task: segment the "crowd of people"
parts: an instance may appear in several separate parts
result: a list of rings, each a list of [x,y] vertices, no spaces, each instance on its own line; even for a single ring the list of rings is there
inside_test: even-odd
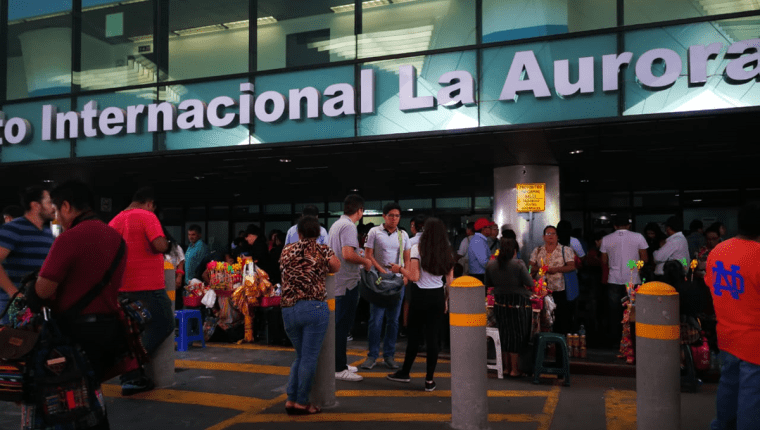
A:
[[[265,237],[258,225],[248,225],[222,257],[207,247],[199,225],[189,225],[185,251],[163,228],[156,215],[156,198],[151,188],[138,189],[129,205],[106,225],[93,212],[92,194],[86,185],[72,180],[49,191],[41,187],[29,187],[22,196],[23,209],[9,207],[4,210],[5,224],[0,227],[0,307],[19,295],[20,277],[41,267],[35,286],[20,293],[39,300],[59,315],[71,308],[106,275],[113,279],[63,330],[87,352],[98,378],[105,378],[125,337],[117,299],[141,302],[153,317],[141,337],[149,355],[175,330],[171,303],[165,290],[164,261],[169,261],[177,270],[176,287],[185,286],[194,279],[202,279],[208,262],[247,254],[277,283],[282,283],[281,303],[283,326],[296,352],[287,386],[286,413],[302,416],[321,412],[309,399],[319,353],[327,330],[326,275],[335,274],[335,379],[354,382],[363,380],[360,369],[369,370],[380,364],[393,371],[386,379],[409,384],[412,366],[423,342],[426,349],[425,392],[434,390],[441,328],[448,310],[448,287],[455,277],[466,275],[479,279],[494,294],[494,314],[499,331],[507,376],[521,377],[519,358],[530,340],[534,281],[541,276],[556,306],[553,330],[565,334],[578,328],[573,305],[579,293],[564,276],[584,267],[599,275],[595,293],[605,305],[601,336],[609,345],[620,341],[624,298],[645,279],[667,281],[682,294],[681,314],[704,317],[708,332],[713,303],[716,319],[712,318],[715,348],[720,348],[723,367],[715,429],[742,418],[736,411],[759,401],[750,384],[757,388],[760,362],[755,347],[758,335],[756,294],[760,293],[760,208],[752,204],[739,211],[739,236],[724,241],[725,227],[717,223],[704,229],[699,221],[692,222],[687,235],[676,216],[665,221],[663,231],[658,224],[647,224],[643,235],[630,230],[632,221],[623,214],[613,217],[614,232],[597,231],[588,245],[574,236],[569,221],[547,226],[542,231],[543,244],[522,253],[515,232],[482,217],[467,225],[466,236],[452,246],[446,224],[437,218],[418,215],[411,221],[411,236],[399,225],[402,209],[395,201],[382,207],[383,224],[360,230],[357,225],[364,215],[364,199],[355,193],[344,198],[343,215],[327,230],[319,224],[317,207],[306,206],[300,219],[287,233],[276,231]],[[376,273],[378,282],[401,286],[389,300],[369,303],[367,358],[356,368],[347,362],[347,343],[363,288],[362,271]],[[154,385],[141,365],[121,374],[122,394],[128,395],[152,389]],[[396,342],[400,327],[406,327],[408,341],[402,365],[395,361]],[[64,231],[56,239],[47,224],[55,218]],[[107,417],[92,428],[109,428]],[[123,260],[119,250],[126,246]]]

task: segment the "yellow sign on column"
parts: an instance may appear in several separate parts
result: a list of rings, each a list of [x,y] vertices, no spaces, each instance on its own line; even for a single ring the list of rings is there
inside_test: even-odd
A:
[[[545,197],[546,183],[531,183],[529,184],[516,184],[517,194],[517,203],[516,205],[518,213],[529,212],[543,212],[545,209]]]

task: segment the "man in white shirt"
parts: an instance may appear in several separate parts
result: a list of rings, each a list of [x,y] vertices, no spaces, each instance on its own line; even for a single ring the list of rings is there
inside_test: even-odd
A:
[[[461,242],[459,248],[457,252],[458,263],[462,266],[463,270],[462,276],[469,274],[469,266],[468,251],[470,242],[475,233],[474,226],[474,222],[468,222],[466,229],[466,236]]]
[[[287,232],[286,236],[285,245],[298,242],[299,241],[297,229],[297,224],[291,227]],[[319,210],[316,206],[308,205],[303,208],[302,217],[309,216],[319,218]],[[319,244],[328,245],[328,232],[324,227],[320,226],[320,235],[316,242]]]
[[[665,232],[668,237],[661,245],[660,249],[654,251],[653,258],[656,265],[654,274],[661,277],[664,273],[663,268],[666,261],[675,260],[680,262],[684,261],[689,262],[689,255],[688,242],[682,232],[683,226],[682,222],[677,217],[673,216],[668,219],[665,224]]]
[[[627,266],[630,260],[640,260],[646,263],[648,259],[647,249],[648,245],[643,235],[629,230],[631,223],[627,215],[618,214],[613,221],[616,231],[603,238],[600,250],[602,254],[602,265],[607,264],[609,268],[608,289],[608,313],[607,342],[610,346],[614,346],[620,341],[622,333],[622,324],[623,312],[622,299],[627,296],[626,284],[631,282],[635,285],[641,282],[637,268],[631,269]]]
[[[390,202],[383,207],[384,224],[372,228],[369,233],[365,245],[365,251],[366,257],[380,273],[390,273],[390,264],[398,264],[408,268],[410,258],[410,251],[409,238],[406,232],[399,230],[398,225],[400,219],[401,209],[398,203]],[[379,349],[383,322],[385,318],[385,332],[383,350],[384,364],[391,369],[396,369],[400,367],[394,360],[396,342],[399,328],[399,318],[404,298],[403,289],[397,304],[387,307],[383,307],[370,303],[370,315],[368,325],[368,342],[369,350],[367,358],[360,367],[368,370],[373,368],[379,355]]]

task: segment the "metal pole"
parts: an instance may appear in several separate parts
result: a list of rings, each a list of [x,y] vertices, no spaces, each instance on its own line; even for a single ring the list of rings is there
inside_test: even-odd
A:
[[[487,379],[486,320],[485,287],[477,278],[464,276],[454,280],[451,285],[449,302],[450,316],[451,351],[451,388],[452,416],[451,427],[460,430],[482,430],[488,428]]]
[[[675,289],[669,285],[661,282],[650,282],[641,286],[636,294],[635,306],[636,310],[636,374],[637,396],[637,428],[642,429],[680,430],[681,403],[680,388],[680,329],[679,296]]]
[[[152,355],[150,361],[145,368],[147,376],[152,379],[157,388],[171,386],[174,384],[175,364],[175,344],[173,333],[164,340]],[[175,290],[175,270],[171,263],[165,263],[165,285],[167,294],[171,299]],[[172,314],[174,311],[174,300],[171,300],[172,305]],[[201,323],[200,329],[202,333],[203,328]]]
[[[312,387],[311,402],[322,408],[331,408],[338,405],[335,394],[335,275],[331,273],[327,275],[326,284],[326,299],[330,312],[328,327],[322,345],[317,365],[317,370],[314,383]]]

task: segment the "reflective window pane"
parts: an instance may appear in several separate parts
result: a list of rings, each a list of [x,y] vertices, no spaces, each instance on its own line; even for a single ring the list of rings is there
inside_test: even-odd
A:
[[[122,131],[114,135],[104,135],[99,132],[97,137],[80,137],[76,143],[76,156],[79,157],[149,152],[153,150],[153,133],[148,131],[148,108],[146,107],[143,114],[134,116],[135,133],[124,134],[131,120],[127,119],[119,125],[113,125],[123,127]],[[80,111],[88,103],[94,100],[97,104],[97,109],[103,111],[108,108],[119,108],[127,112],[130,106],[146,105],[156,102],[155,89],[148,88],[139,90],[102,94],[80,98],[78,102]],[[129,118],[128,112],[125,118]]]
[[[734,59],[727,59],[727,49],[733,45],[740,46],[752,32],[756,35],[760,29],[760,21],[757,17],[744,19],[695,23],[691,24],[642,30],[625,34],[625,50],[634,54],[631,64],[625,71],[625,115],[681,112],[749,107],[760,105],[760,84],[757,80],[730,79],[740,74],[751,74],[756,65],[750,61],[742,69],[736,66],[746,62],[745,56]],[[689,66],[689,47],[719,43],[721,47],[715,58]],[[665,60],[651,57],[654,49],[664,49],[669,58]],[[702,84],[690,83],[690,79],[702,80]],[[639,61],[644,62],[639,73]],[[641,57],[649,51],[648,57]]]
[[[5,115],[4,135],[12,118],[22,118],[28,120],[33,131],[27,140],[21,143],[13,144],[8,141],[6,135],[0,150],[0,156],[3,163],[9,162],[24,161],[46,160],[70,157],[71,151],[70,139],[52,140],[42,141],[42,128],[40,103],[18,103],[4,106],[2,110]],[[46,101],[45,104],[56,106],[59,112],[67,112],[70,108],[70,97]],[[19,130],[14,125],[13,130]]]
[[[358,112],[358,107],[354,106],[354,70],[352,66],[337,67],[258,76],[255,80],[255,123],[252,132],[251,144],[338,138],[349,138],[354,136],[354,115],[351,111]]]
[[[363,136],[374,135],[461,129],[478,127],[477,105],[472,102],[477,100],[476,69],[476,51],[468,51],[427,56],[413,57],[367,63],[361,68],[375,70],[375,113],[360,115],[359,134]],[[445,73],[457,71],[457,76],[449,75],[444,84],[439,83]],[[410,107],[410,103],[425,103],[426,107]],[[444,96],[462,101],[445,101]],[[402,81],[406,82],[410,84],[402,85]]]
[[[475,0],[411,0],[401,1],[373,0],[362,2],[362,33],[358,37],[358,58],[365,58],[476,44]]]
[[[175,80],[249,72],[249,32],[250,26],[248,8],[249,0],[227,0],[212,2],[205,0],[169,0],[169,79]]]
[[[97,0],[82,0],[81,72],[74,75],[74,83],[80,85],[82,91],[155,83],[157,79],[157,71],[153,38],[153,5],[152,1],[120,2]]]
[[[7,40],[7,96],[9,100],[48,95],[69,93],[71,89],[71,0],[60,0],[43,2],[23,0],[9,0],[8,5],[9,18]]]
[[[356,51],[354,31],[354,13],[345,9],[350,0],[314,0],[299,2],[297,6],[281,0],[259,0],[257,14],[257,70],[267,70],[327,63],[348,60],[356,58]]]
[[[625,8],[624,19],[626,25],[657,22],[714,15],[720,14],[760,10],[760,5],[757,1],[737,0],[702,0],[698,1],[686,0],[670,0],[666,1],[656,0],[625,0]]]
[[[616,35],[600,35],[600,36],[505,46],[482,50],[482,78],[480,104],[480,126],[491,126],[616,116],[618,95],[613,91],[603,92],[603,80],[600,65],[601,56],[617,52]],[[585,57],[594,57],[594,68],[586,68],[580,80],[581,59]],[[564,72],[555,73],[555,61],[566,58],[568,62]],[[514,62],[527,65],[521,70],[511,68]],[[519,60],[515,59],[517,53],[521,53]],[[523,81],[531,81],[529,86]]]
[[[174,131],[166,133],[166,149],[171,150],[243,145],[249,144],[249,136],[248,125],[240,125],[239,114],[239,106],[226,107],[213,101],[220,97],[227,97],[235,101],[239,101],[241,79],[216,81],[184,85],[169,85],[161,88],[161,99],[169,101],[177,107],[177,125]],[[222,127],[218,126],[207,127],[209,115],[223,119],[227,117],[231,118],[230,125]],[[213,112],[209,111],[208,106],[218,106]],[[179,127],[192,127],[185,130]],[[208,107],[203,109],[204,104]]]
[[[483,43],[495,42],[521,39],[612,27],[616,26],[616,2],[609,0],[517,0],[513,1],[493,0],[483,0],[482,20],[483,24]]]

